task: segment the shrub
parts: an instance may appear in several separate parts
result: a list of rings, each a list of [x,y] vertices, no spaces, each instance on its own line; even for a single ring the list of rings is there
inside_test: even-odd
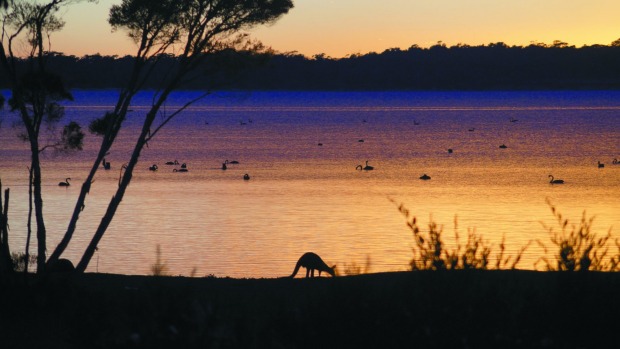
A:
[[[554,256],[554,260],[550,261],[547,257],[543,257],[538,261],[544,263],[544,268],[549,271],[620,271],[620,244],[616,238],[615,242],[618,252],[614,255],[608,255],[609,249],[609,243],[611,236],[611,227],[605,236],[599,238],[591,229],[594,217],[587,218],[585,210],[583,213],[579,224],[569,224],[569,220],[563,217],[549,199],[546,200],[560,228],[560,232],[546,225],[543,221],[542,225],[549,233],[551,241],[557,252]],[[542,242],[538,242],[548,255],[547,248]]]
[[[493,266],[490,260],[492,252],[492,246],[473,230],[469,230],[466,245],[462,246],[459,239],[457,219],[455,216],[454,224],[455,248],[449,250],[442,238],[443,226],[438,226],[430,217],[427,232],[419,228],[416,216],[411,217],[409,210],[401,204],[398,209],[407,218],[407,225],[413,234],[415,245],[412,250],[413,256],[410,265],[412,270],[443,270],[466,269],[477,269],[484,270],[489,269]],[[514,259],[510,256],[504,257],[505,247],[504,238],[499,246],[500,251],[496,256],[494,265],[495,269],[515,269],[529,243],[519,251]]]
[[[15,253],[11,253],[11,258],[13,263],[13,267],[14,271],[19,272],[23,272],[25,271],[26,259],[26,254],[24,253],[17,253],[13,252]],[[37,259],[37,255],[35,254],[30,254],[28,257],[28,262],[29,266],[36,266]]]

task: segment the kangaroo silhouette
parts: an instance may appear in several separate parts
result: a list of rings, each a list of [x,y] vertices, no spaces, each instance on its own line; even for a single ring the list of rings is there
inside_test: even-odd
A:
[[[295,277],[301,267],[306,268],[306,278],[311,277],[315,277],[314,272],[317,269],[320,277],[322,271],[323,272],[329,273],[332,277],[336,276],[334,271],[335,265],[330,267],[322,260],[320,256],[312,252],[307,252],[300,257],[291,276],[291,278]]]

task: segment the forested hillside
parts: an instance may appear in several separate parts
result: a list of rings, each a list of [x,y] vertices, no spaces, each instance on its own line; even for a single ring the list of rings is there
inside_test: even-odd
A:
[[[224,52],[210,60],[210,64],[200,67],[184,84],[184,88],[200,89],[213,88],[262,90],[480,90],[499,89],[503,90],[524,89],[620,89],[620,45],[599,45],[576,48],[561,42],[556,42],[552,45],[534,44],[527,46],[510,46],[500,43],[478,46],[459,45],[450,47],[440,44],[427,48],[421,48],[415,45],[406,50],[390,49],[380,53],[357,54],[338,59],[317,55],[309,58],[296,53],[253,54],[246,52]],[[53,69],[60,73],[70,88],[108,88],[122,86],[127,78],[132,62],[131,57],[90,55],[82,57],[68,56],[58,53],[53,53],[48,56]],[[176,67],[177,58],[166,55],[158,57],[163,64],[158,66],[157,78],[164,78]],[[158,82],[151,80],[146,82],[147,87],[156,87]],[[6,87],[6,80],[0,75],[2,87]]]

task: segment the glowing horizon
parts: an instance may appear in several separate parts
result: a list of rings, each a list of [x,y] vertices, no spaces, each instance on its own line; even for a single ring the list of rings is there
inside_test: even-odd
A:
[[[597,44],[608,45],[620,37],[620,22],[613,16],[620,11],[620,2],[612,0],[576,0],[568,4],[563,0],[497,2],[490,0],[471,0],[466,3],[459,0],[414,1],[408,0],[387,0],[380,3],[368,0],[294,0],[295,7],[274,24],[253,29],[250,33],[253,37],[278,52],[296,52],[309,57],[320,54],[338,58],[353,54],[380,52],[392,48],[406,49],[414,45],[429,47],[441,42],[449,46],[460,44],[475,46],[501,42],[511,46],[526,46],[533,42],[551,44],[556,39],[578,47]],[[113,32],[106,21],[111,4],[118,4],[122,0],[100,0],[98,4],[82,3],[67,7],[63,14],[66,24],[64,30],[52,36],[52,50],[75,56],[95,54],[124,56],[134,54],[135,46],[124,32]]]

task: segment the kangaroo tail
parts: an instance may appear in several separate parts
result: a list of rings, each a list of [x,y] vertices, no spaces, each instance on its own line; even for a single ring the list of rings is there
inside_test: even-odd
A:
[[[298,272],[301,266],[301,261],[298,261],[293,272],[290,277],[290,278],[294,278],[295,276]]]

